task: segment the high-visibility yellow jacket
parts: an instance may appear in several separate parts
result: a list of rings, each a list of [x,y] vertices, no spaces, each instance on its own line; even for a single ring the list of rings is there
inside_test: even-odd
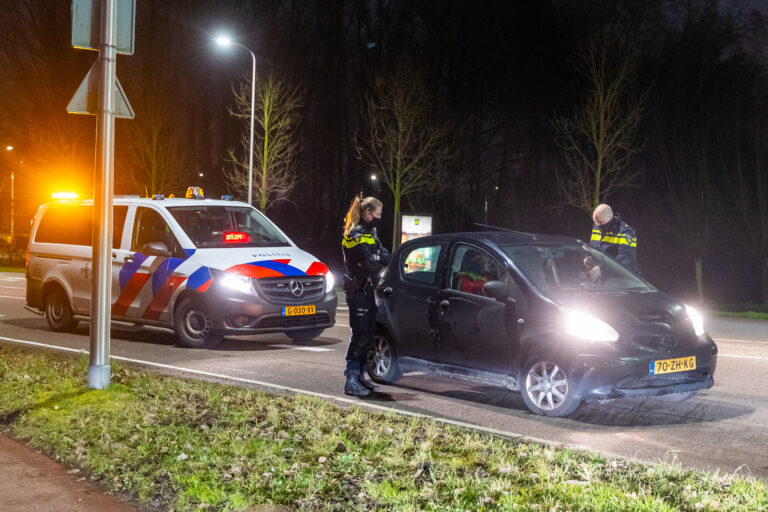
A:
[[[625,267],[634,272],[639,272],[637,260],[637,237],[634,229],[621,219],[618,213],[614,213],[613,219],[609,222],[601,226],[593,226],[590,242],[591,246],[612,257]]]

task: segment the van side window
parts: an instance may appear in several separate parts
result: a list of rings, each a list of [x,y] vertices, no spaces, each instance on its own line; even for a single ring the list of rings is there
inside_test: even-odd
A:
[[[146,243],[161,242],[171,251],[173,257],[185,257],[184,253],[167,223],[159,213],[151,208],[143,207],[139,207],[136,212],[134,227],[131,244],[131,250],[141,252]]]
[[[77,205],[75,206],[56,206],[47,208],[41,220],[35,235],[35,242],[42,243],[51,243],[88,246],[92,244],[92,224],[93,207],[89,205]],[[119,205],[113,207],[113,248],[119,248],[128,206]]]

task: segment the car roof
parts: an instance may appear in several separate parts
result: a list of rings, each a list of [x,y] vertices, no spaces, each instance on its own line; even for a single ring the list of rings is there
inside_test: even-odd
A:
[[[157,199],[137,197],[123,197],[115,196],[112,204],[123,205],[132,205],[130,204],[142,205],[153,204],[162,207],[189,206],[193,207],[200,206],[227,206],[250,207],[247,203],[238,201],[214,199],[201,199],[171,198]],[[52,201],[47,204],[51,205],[73,205],[90,205],[94,203],[92,199],[84,200],[62,200]]]
[[[407,247],[416,244],[420,244],[427,242],[464,241],[484,243],[494,245],[521,245],[537,243],[552,244],[563,244],[584,243],[580,240],[575,238],[564,236],[513,231],[480,231],[476,232],[461,232],[432,235],[426,237],[422,237],[410,240],[400,247]]]

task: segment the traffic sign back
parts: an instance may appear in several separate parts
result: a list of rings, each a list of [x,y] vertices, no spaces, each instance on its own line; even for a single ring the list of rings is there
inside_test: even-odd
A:
[[[72,47],[84,49],[99,50],[102,7],[102,0],[72,0]],[[135,0],[117,0],[116,6],[117,10],[116,43],[116,49],[117,53],[132,55],[134,51],[135,27]]]

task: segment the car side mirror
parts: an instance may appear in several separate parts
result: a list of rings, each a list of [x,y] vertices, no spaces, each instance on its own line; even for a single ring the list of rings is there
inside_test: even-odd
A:
[[[163,256],[167,257],[170,256],[170,252],[168,248],[164,242],[157,241],[155,242],[151,242],[144,244],[141,251],[143,254],[155,256]]]
[[[482,288],[485,295],[494,299],[500,302],[504,301],[508,298],[509,294],[509,287],[506,283],[499,281],[489,281],[484,284]]]

